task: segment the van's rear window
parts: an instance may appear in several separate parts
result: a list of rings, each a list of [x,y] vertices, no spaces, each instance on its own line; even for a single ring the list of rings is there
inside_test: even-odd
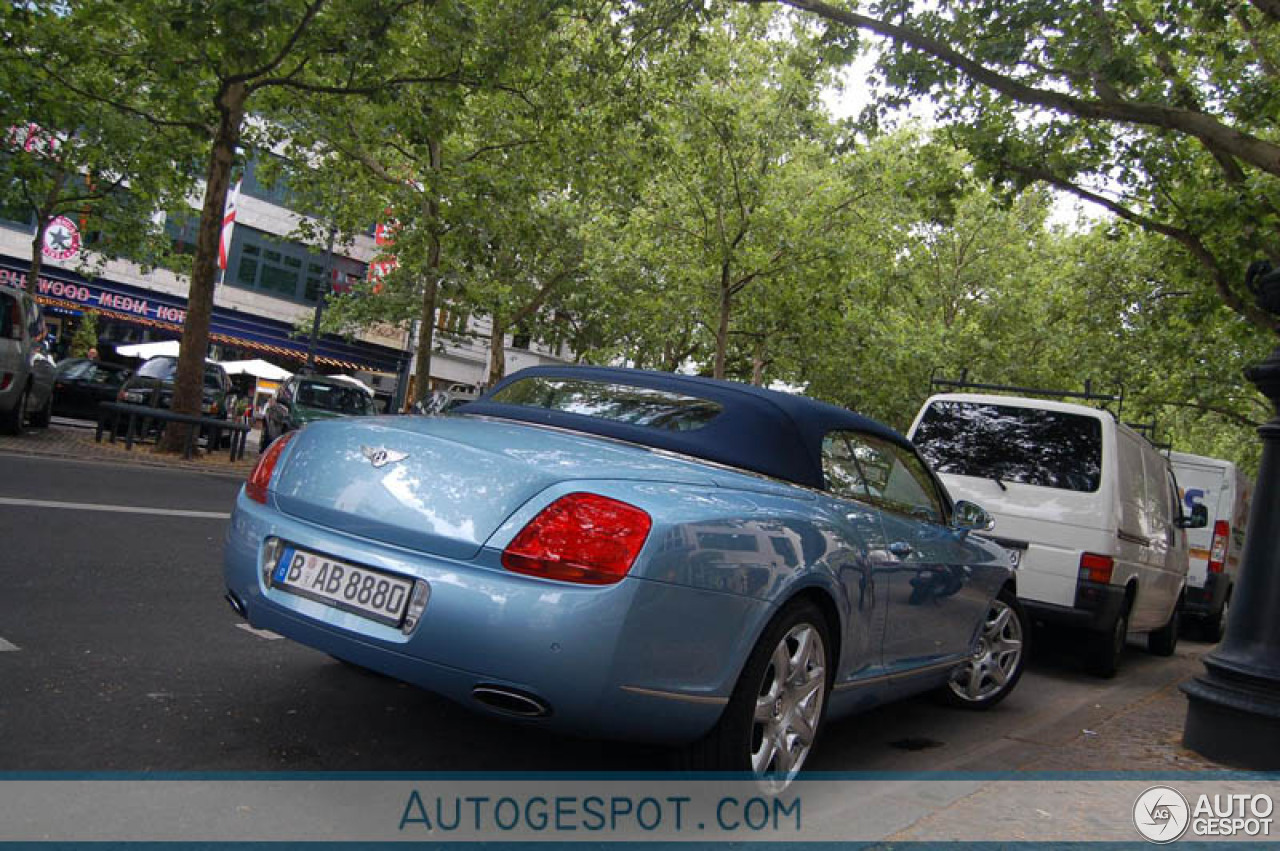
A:
[[[530,377],[510,383],[490,397],[489,401],[558,411],[651,428],[675,431],[689,431],[703,427],[721,412],[721,406],[712,401],[651,388],[589,380],[540,377]]]
[[[1101,421],[1094,417],[1065,412],[972,402],[934,401],[925,412],[912,440],[937,472],[964,475],[1084,492],[1096,491],[1100,485],[1102,450]]]

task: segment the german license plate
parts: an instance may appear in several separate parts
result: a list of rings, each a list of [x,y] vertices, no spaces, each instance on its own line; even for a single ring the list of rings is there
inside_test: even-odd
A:
[[[272,585],[301,596],[392,626],[400,625],[413,585],[413,581],[288,546],[283,552],[272,575]]]

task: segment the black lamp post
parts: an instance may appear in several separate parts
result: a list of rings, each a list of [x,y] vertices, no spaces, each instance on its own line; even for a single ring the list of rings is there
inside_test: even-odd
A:
[[[1185,746],[1217,761],[1245,769],[1280,770],[1280,345],[1265,361],[1246,370],[1245,375],[1276,407],[1275,417],[1259,428],[1263,451],[1249,519],[1248,532],[1224,641],[1204,659],[1206,672],[1181,686],[1190,701],[1183,735]],[[1262,309],[1280,316],[1280,273],[1264,262],[1251,265],[1246,281]]]

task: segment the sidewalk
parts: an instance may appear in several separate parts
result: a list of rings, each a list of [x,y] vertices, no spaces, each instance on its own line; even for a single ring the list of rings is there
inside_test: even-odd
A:
[[[208,454],[199,448],[190,461],[179,455],[157,453],[152,443],[135,443],[132,450],[126,450],[123,437],[112,444],[105,432],[101,442],[95,442],[95,428],[91,422],[57,418],[45,429],[27,428],[22,435],[0,435],[0,452],[93,461],[102,461],[226,474],[247,477],[257,462],[258,433],[255,429],[248,436],[245,455],[234,463],[229,461],[229,450],[223,450]]]

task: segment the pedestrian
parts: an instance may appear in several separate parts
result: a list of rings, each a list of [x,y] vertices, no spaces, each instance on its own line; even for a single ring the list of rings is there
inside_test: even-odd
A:
[[[91,360],[95,361],[99,359],[99,355],[98,351],[96,347],[90,347],[87,353],[87,357]]]

